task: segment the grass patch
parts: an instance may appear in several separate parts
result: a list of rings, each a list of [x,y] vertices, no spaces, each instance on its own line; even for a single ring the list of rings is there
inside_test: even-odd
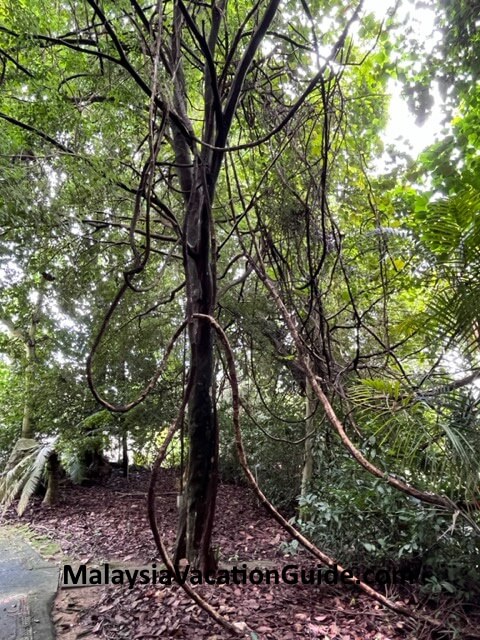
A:
[[[57,562],[68,562],[69,559],[65,557],[59,544],[47,535],[43,535],[36,531],[28,524],[5,525],[1,528],[8,533],[22,536],[37,552],[45,560]]]

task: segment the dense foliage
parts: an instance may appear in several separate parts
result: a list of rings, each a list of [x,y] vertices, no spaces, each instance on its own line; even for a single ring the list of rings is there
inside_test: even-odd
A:
[[[138,2],[6,2],[0,3],[0,173],[1,277],[0,462],[5,463],[19,435],[55,444],[64,468],[77,481],[84,479],[93,452],[114,458],[128,447],[131,462],[149,466],[182,402],[189,371],[198,371],[199,333],[179,338],[159,380],[144,401],[125,414],[107,410],[89,390],[84,366],[95,345],[92,379],[98,393],[112,403],[127,403],[140,394],[157,369],[172,335],[204,291],[206,280],[192,278],[197,228],[190,223],[192,194],[202,193],[201,217],[208,208],[207,258],[213,291],[209,305],[231,341],[240,384],[242,425],[250,466],[269,497],[299,522],[305,532],[342,561],[412,563],[424,570],[432,590],[473,594],[478,588],[464,566],[478,567],[479,354],[480,336],[480,181],[479,163],[480,107],[478,18],[470,2],[402,2],[382,15],[342,2],[283,2],[266,28],[239,84],[242,66],[269,10],[241,2],[210,8],[202,3],[167,2],[143,8]],[[415,158],[384,141],[392,83],[399,82],[418,121],[428,120],[438,86],[446,124],[436,142]],[[226,480],[240,481],[232,424],[231,392],[225,369],[225,354],[217,349],[207,396],[214,406],[211,422],[219,425],[220,472]],[[380,470],[376,478],[352,458],[306,373],[306,361],[357,451]],[[190,398],[190,412],[171,446],[169,464],[184,466],[198,410]],[[432,18],[436,44],[432,48],[413,27],[417,10]],[[425,501],[395,487],[395,479],[433,499]],[[189,163],[196,167],[196,188],[187,185]]]

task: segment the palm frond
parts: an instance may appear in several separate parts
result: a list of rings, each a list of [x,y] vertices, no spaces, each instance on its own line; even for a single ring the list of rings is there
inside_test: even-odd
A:
[[[446,482],[452,489],[463,488],[466,493],[478,479],[480,451],[480,427],[475,409],[476,403],[475,396],[463,390],[450,390],[447,385],[445,394],[428,395],[428,393],[419,394],[409,391],[397,381],[378,379],[364,379],[356,383],[348,392],[355,408],[356,420],[362,428],[369,453],[381,458],[390,470],[404,469],[424,469],[429,484],[434,489]]]
[[[22,490],[17,508],[18,515],[21,516],[24,512],[30,499],[36,490],[45,471],[47,462],[55,447],[53,442],[42,446],[38,451],[27,472],[24,477],[23,489]]]
[[[431,202],[418,214],[417,229],[418,250],[427,253],[427,261],[433,266],[440,281],[444,285],[442,291],[437,292],[434,300],[430,303],[428,311],[431,321],[427,328],[435,339],[447,337],[455,342],[466,354],[470,354],[473,348],[478,348],[478,326],[480,314],[480,191],[470,188],[452,196]]]
[[[32,439],[20,438],[15,445],[7,463],[6,469],[0,478],[0,504],[4,505],[4,512],[19,495],[21,497],[17,508],[19,515],[23,514],[30,498],[38,487],[49,457],[55,449],[55,441],[43,445]]]

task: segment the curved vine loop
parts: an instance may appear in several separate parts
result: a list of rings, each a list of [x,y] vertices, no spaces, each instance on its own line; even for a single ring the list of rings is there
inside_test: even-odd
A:
[[[104,318],[99,331],[94,340],[86,364],[87,383],[95,399],[103,406],[112,412],[125,413],[142,402],[154,388],[164,369],[171,352],[177,340],[189,322],[184,320],[168,344],[162,361],[144,389],[134,401],[126,404],[112,404],[100,395],[94,383],[92,370],[94,358],[101,341],[105,334],[112,318],[127,290],[131,288],[132,292],[141,293],[151,288],[141,289],[134,286],[133,278],[143,272],[149,260],[151,251],[151,206],[154,193],[154,177],[156,165],[156,159],[167,125],[167,109],[162,107],[162,116],[160,125],[157,130],[155,126],[157,111],[160,107],[156,99],[159,77],[158,71],[159,67],[161,43],[161,34],[158,33],[154,43],[152,85],[150,93],[148,142],[149,154],[141,172],[139,185],[136,191],[134,208],[129,230],[130,247],[133,254],[133,264],[123,272],[124,282],[117,292]],[[142,199],[146,200],[145,224],[145,249],[143,254],[139,251],[135,239],[135,234],[141,213]],[[107,30],[113,39],[124,62],[126,62],[125,54],[102,11],[94,2],[90,2],[95,12],[106,26]],[[161,15],[162,2],[157,0],[157,14]]]
[[[86,363],[87,378],[88,385],[96,400],[103,406],[112,412],[121,413],[127,412],[139,404],[151,393],[163,372],[166,366],[169,357],[178,339],[189,323],[188,319],[184,320],[177,329],[167,345],[161,362],[145,387],[135,400],[125,404],[113,404],[101,396],[97,389],[93,380],[92,367],[94,357],[97,351],[102,338],[104,336],[110,320],[115,310],[128,287],[128,284],[123,284],[111,305],[105,317],[99,332],[96,337],[93,344]]]
[[[153,464],[147,496],[147,507],[149,522],[157,548],[166,567],[172,576],[177,574],[176,569],[162,539],[159,525],[155,499],[155,491],[159,473],[162,464],[165,458],[168,447],[174,435],[179,428],[184,416],[185,411],[193,385],[194,373],[192,368],[189,375],[181,406],[175,420],[170,427]],[[179,582],[182,588],[196,604],[200,607],[216,622],[228,631],[237,636],[244,636],[245,630],[235,624],[228,621],[219,613],[187,583],[183,580]]]
[[[274,284],[267,276],[264,270],[260,269],[257,264],[251,261],[256,273],[271,295],[288,328],[298,354],[299,361],[315,394],[320,402],[329,421],[339,436],[342,443],[356,461],[367,471],[372,475],[381,479],[394,488],[422,502],[438,506],[451,511],[452,507],[452,502],[448,497],[421,490],[381,469],[369,461],[355,445],[349,437],[328,398],[321,388],[320,380],[313,370],[305,355],[303,343],[293,320],[278,292]]]
[[[220,339],[227,361],[227,374],[230,382],[232,393],[233,423],[237,449],[241,466],[253,490],[260,501],[276,521],[296,540],[317,559],[328,565],[335,564],[340,573],[346,570],[332,558],[323,552],[319,548],[306,538],[282,516],[264,494],[260,488],[248,464],[241,433],[239,413],[240,405],[240,396],[233,352],[228,339],[223,329],[213,317],[203,314],[195,314],[196,317],[205,319],[209,321]],[[366,594],[391,610],[408,618],[412,621],[420,621],[436,627],[440,626],[439,621],[427,616],[418,614],[409,608],[391,600],[355,576],[351,576],[350,581]]]

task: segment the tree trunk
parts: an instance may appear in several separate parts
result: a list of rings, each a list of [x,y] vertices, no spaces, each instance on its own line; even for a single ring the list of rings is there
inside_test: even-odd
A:
[[[126,425],[125,416],[120,414],[117,418],[119,423],[121,435],[122,460],[121,458],[123,478],[128,478],[129,470],[128,445],[128,429]],[[119,382],[123,391],[127,386],[126,363],[124,359],[120,365],[119,378]]]
[[[48,479],[47,490],[42,504],[50,506],[56,503],[58,495],[58,486],[60,466],[57,453],[55,451],[48,457],[47,468],[47,475]]]
[[[26,351],[27,362],[24,374],[24,400],[22,424],[21,438],[34,439],[34,431],[32,417],[33,390],[32,390],[34,374],[35,352],[34,343],[28,340],[25,347]]]
[[[193,383],[188,409],[189,455],[185,490],[181,501],[175,560],[176,564],[183,558],[187,558],[190,564],[204,571],[216,569],[216,562],[211,546],[211,536],[213,527],[218,477],[218,432],[214,409],[213,392],[214,365],[213,350],[213,333],[209,322],[201,319],[195,319],[191,324],[189,330],[191,365]],[[184,261],[187,280],[187,312],[189,316],[198,313],[212,315],[214,311],[214,288],[211,234],[211,211],[203,188],[204,174],[196,185],[196,191],[186,213],[185,234],[187,241],[184,251]]]
[[[304,463],[302,472],[301,491],[301,498],[303,498],[309,493],[314,467],[314,458],[313,451],[314,447],[315,435],[307,436],[313,432],[315,421],[315,411],[317,402],[310,384],[306,379],[305,423],[305,432],[306,438],[304,446]],[[300,507],[300,515],[303,520],[309,520],[309,510],[305,507]]]
[[[32,313],[30,326],[24,337],[26,356],[25,376],[24,403],[21,437],[30,439],[34,439],[34,429],[32,417],[33,409],[33,384],[35,371],[36,353],[36,336],[43,302],[44,292],[43,286],[38,293],[38,298]]]
[[[122,435],[122,470],[124,478],[128,478],[129,472],[128,444],[128,431],[123,426]]]
[[[189,117],[185,77],[182,62],[182,29],[184,18],[180,5],[176,4],[174,10],[174,27],[172,37],[172,57],[175,74],[172,100],[177,120],[171,120],[172,140],[181,188],[184,196],[185,208],[182,243],[187,295],[187,317],[198,313],[213,316],[215,309],[216,287],[216,249],[213,229],[212,210],[217,182],[224,156],[223,148],[226,144],[246,76],[256,53],[277,11],[279,0],[271,0],[241,58],[222,108],[217,73],[212,73],[212,66],[205,59],[204,76],[204,111],[202,141],[207,144],[200,149],[192,142],[196,137]],[[211,547],[211,542],[218,478],[218,429],[213,396],[214,368],[212,328],[208,321],[197,318],[193,320],[189,327],[191,373],[193,382],[188,408],[189,455],[185,493],[181,502],[175,562],[185,557],[196,567],[204,571],[215,568],[216,562]],[[222,1],[213,5],[211,28],[206,44],[214,67],[217,42],[226,3]]]

